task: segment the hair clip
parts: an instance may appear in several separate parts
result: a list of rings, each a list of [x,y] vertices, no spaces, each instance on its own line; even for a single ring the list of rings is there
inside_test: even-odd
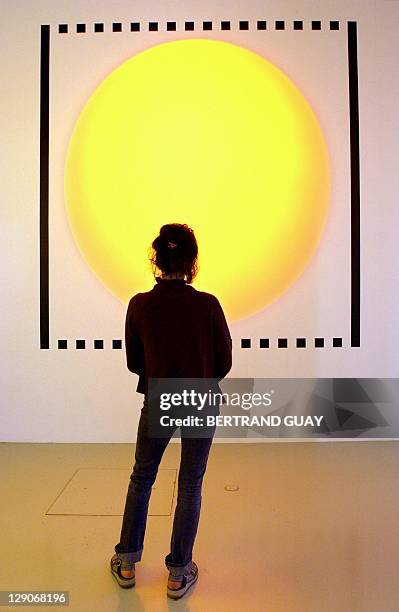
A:
[[[169,241],[167,247],[168,245],[168,248],[172,249],[178,246],[177,245],[177,244],[173,242]]]

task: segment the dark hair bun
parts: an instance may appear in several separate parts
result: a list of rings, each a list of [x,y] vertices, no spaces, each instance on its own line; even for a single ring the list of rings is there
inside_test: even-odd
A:
[[[188,283],[191,283],[197,272],[198,245],[193,230],[185,224],[174,223],[163,225],[160,230],[159,235],[153,242],[152,247],[153,251],[150,260],[154,267],[166,274],[177,273],[184,274]]]

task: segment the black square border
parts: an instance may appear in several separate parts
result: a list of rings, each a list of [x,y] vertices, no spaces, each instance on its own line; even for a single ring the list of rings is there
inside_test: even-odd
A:
[[[358,65],[357,36],[357,21],[347,21],[347,32],[349,93],[350,141],[351,219],[351,318],[350,347],[360,347],[360,167],[359,122]],[[40,349],[49,349],[49,148],[49,106],[50,24],[41,24],[40,29],[40,178],[39,184],[40,216],[39,222],[40,244],[39,304],[40,318]],[[63,23],[58,25],[58,34],[65,34],[69,32],[68,24]],[[87,32],[86,24],[77,22],[75,31],[82,34]],[[339,30],[340,21],[329,21],[330,31]],[[202,30],[213,30],[212,21],[202,21]],[[257,21],[257,30],[267,29],[267,21]],[[249,29],[249,21],[239,21],[238,29]],[[320,21],[311,21],[312,29],[318,31],[322,27]],[[276,20],[275,29],[284,30],[286,22]],[[131,31],[140,31],[140,22],[131,22]],[[158,30],[158,22],[148,22],[149,31]],[[113,24],[112,28],[114,32],[122,32],[122,23]],[[185,31],[194,30],[194,22],[185,22]],[[342,346],[342,338],[333,338],[333,347]],[[59,340],[63,346],[66,341]]]

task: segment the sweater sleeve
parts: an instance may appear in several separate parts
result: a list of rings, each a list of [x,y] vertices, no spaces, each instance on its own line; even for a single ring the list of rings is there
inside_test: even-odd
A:
[[[220,380],[225,377],[232,367],[232,340],[225,316],[222,308],[217,298],[215,297],[212,313],[212,322],[214,346],[214,378]]]
[[[134,301],[135,295],[129,303],[126,315],[125,326],[125,344],[126,352],[127,368],[132,372],[142,376],[145,370],[144,349],[135,317],[136,307]]]

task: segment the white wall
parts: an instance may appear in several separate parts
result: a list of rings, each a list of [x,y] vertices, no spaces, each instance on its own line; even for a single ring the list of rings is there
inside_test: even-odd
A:
[[[129,32],[102,34],[100,39],[88,34],[78,40],[75,35],[57,36],[58,23],[103,22],[213,20],[301,20],[341,21],[340,32],[312,32],[306,27],[300,38],[291,29],[284,32],[269,31],[267,38],[257,31],[195,32],[195,36],[205,35],[241,44],[268,58],[287,73],[312,103],[325,134],[333,165],[332,211],[322,245],[301,280],[269,307],[255,316],[230,324],[233,337],[234,364],[230,377],[396,377],[399,363],[397,313],[399,305],[397,253],[396,245],[398,176],[396,165],[399,139],[397,113],[399,86],[397,72],[399,2],[327,2],[320,3],[291,1],[263,3],[253,0],[239,3],[215,2],[148,3],[108,2],[39,2],[3,0],[0,11],[1,79],[1,248],[3,303],[1,322],[2,343],[0,440],[7,441],[104,442],[132,441],[135,435],[142,398],[135,393],[137,378],[126,370],[124,351],[109,349],[112,338],[122,338],[126,306],[104,288],[84,262],[69,231],[65,216],[62,187],[64,158],[68,139],[82,104],[94,87],[117,65],[141,49],[180,36],[194,36],[187,32],[144,32],[133,40]],[[358,21],[359,91],[361,165],[362,347],[349,349],[349,160],[346,20]],[[43,22],[51,25],[50,172],[50,350],[39,349],[39,76],[40,26]],[[300,351],[294,348],[261,350],[256,347],[258,337],[317,336],[343,336],[344,348]],[[90,348],[58,350],[57,339],[87,338]],[[102,352],[91,349],[92,338],[104,338],[106,347]],[[241,337],[253,337],[255,347],[249,350],[239,348]]]

